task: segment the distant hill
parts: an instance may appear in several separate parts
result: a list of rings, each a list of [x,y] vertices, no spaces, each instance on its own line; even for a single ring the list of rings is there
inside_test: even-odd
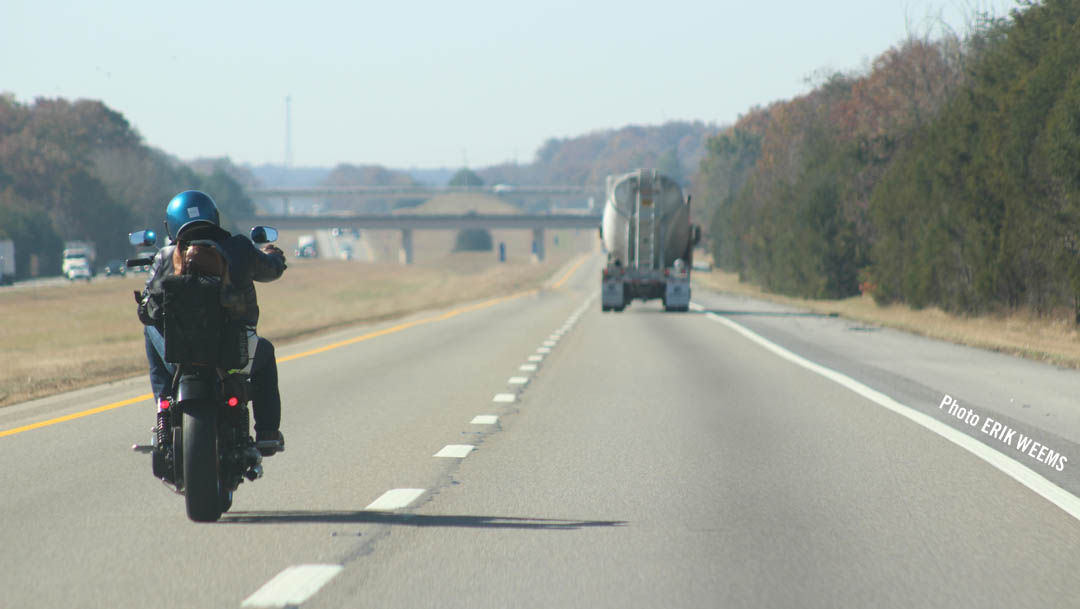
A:
[[[621,173],[640,167],[655,167],[687,186],[705,155],[707,139],[722,130],[718,125],[700,122],[673,121],[660,125],[650,126],[632,125],[616,129],[603,130],[572,137],[548,139],[537,151],[533,161],[525,164],[509,163],[474,169],[488,185],[501,184],[524,185],[581,185],[602,186],[607,175]],[[267,164],[256,166],[242,166],[264,187],[295,187],[325,185],[396,185],[419,184],[444,187],[457,170],[450,168],[419,168],[395,169],[372,165],[361,166],[342,164],[332,169],[311,167],[289,168],[278,165]]]
[[[226,174],[245,188],[258,187],[262,183],[249,167],[236,165],[227,157],[217,157],[215,158],[200,158],[183,163],[200,175],[208,176],[220,171]]]
[[[403,186],[416,185],[417,181],[412,176],[405,172],[389,169],[376,165],[364,165],[338,164],[322,181],[322,185],[329,186]]]
[[[528,164],[504,164],[476,170],[487,184],[544,185],[579,185],[602,186],[607,175],[621,173],[640,167],[655,167],[686,186],[705,154],[707,139],[720,131],[720,127],[712,124],[675,121],[656,126],[627,126],[619,129],[598,131],[570,138],[553,138],[546,141],[537,152],[535,161]]]
[[[436,186],[443,186],[447,184],[452,176],[456,173],[456,169],[446,168],[420,169],[415,168],[401,169],[396,170],[410,175],[416,181],[427,185]]]
[[[300,187],[317,185],[323,182],[331,172],[330,168],[308,167],[286,167],[279,165],[266,164],[255,166],[245,166],[257,179],[262,187]]]

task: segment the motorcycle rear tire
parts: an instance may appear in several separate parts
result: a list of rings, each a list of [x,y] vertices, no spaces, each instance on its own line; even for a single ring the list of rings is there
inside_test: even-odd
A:
[[[219,467],[217,417],[217,410],[212,402],[201,400],[184,403],[183,432],[183,449],[182,453],[186,507],[188,516],[191,520],[198,522],[214,522],[220,518],[222,511],[222,488]]]
[[[231,509],[233,501],[233,491],[222,487],[220,499],[221,506],[220,504],[221,512],[223,513],[227,512]]]

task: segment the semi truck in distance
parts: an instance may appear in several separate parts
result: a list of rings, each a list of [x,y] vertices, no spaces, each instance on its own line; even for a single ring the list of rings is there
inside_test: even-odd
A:
[[[93,243],[82,241],[67,241],[64,245],[62,265],[62,272],[64,276],[71,280],[78,278],[89,279],[93,276],[96,250]]]
[[[13,240],[8,239],[0,240],[0,285],[9,285],[14,282],[16,273],[16,268],[15,249]]]
[[[601,236],[608,259],[602,273],[601,307],[603,311],[621,311],[635,299],[643,300],[660,299],[666,311],[687,311],[690,303],[690,276],[693,248],[700,239],[700,227],[690,225],[690,200],[675,181],[653,169],[639,169],[628,174],[607,176],[606,198],[601,227]]]

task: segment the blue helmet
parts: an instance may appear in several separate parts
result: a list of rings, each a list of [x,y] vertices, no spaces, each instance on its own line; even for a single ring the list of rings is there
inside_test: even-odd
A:
[[[216,204],[210,196],[200,191],[190,190],[179,193],[173,197],[167,205],[166,216],[166,222],[169,234],[172,239],[177,239],[180,232],[192,225],[201,224],[211,224],[215,226],[220,226],[220,217]]]

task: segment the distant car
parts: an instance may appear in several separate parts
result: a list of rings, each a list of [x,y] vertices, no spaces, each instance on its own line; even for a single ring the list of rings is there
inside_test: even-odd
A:
[[[104,267],[104,272],[106,276],[117,276],[122,277],[126,275],[126,267],[123,260],[113,259],[107,262]]]
[[[513,191],[514,187],[508,184],[497,184],[492,187],[494,193],[499,194],[505,193]]]
[[[331,231],[332,236],[337,237],[343,236],[342,235],[342,229],[340,228],[333,228]]]

